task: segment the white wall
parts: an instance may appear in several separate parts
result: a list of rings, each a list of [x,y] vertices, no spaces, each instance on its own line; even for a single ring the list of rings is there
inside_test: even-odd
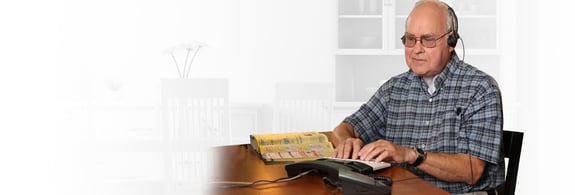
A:
[[[152,1],[121,0],[87,1],[66,0],[52,1],[27,0],[0,4],[0,65],[0,82],[2,93],[0,101],[1,130],[0,137],[0,150],[4,156],[0,168],[3,194],[45,194],[52,191],[62,194],[87,194],[90,188],[82,176],[100,176],[99,169],[91,169],[75,162],[99,164],[117,162],[129,168],[128,173],[142,168],[108,155],[106,161],[88,156],[94,153],[84,151],[83,143],[106,135],[106,130],[98,128],[115,125],[95,123],[93,107],[106,109],[110,106],[153,106],[158,100],[159,78],[177,78],[176,68],[166,51],[176,45],[197,41],[208,44],[198,54],[190,73],[190,77],[225,77],[230,79],[230,102],[272,102],[274,83],[278,81],[331,81],[332,77],[335,19],[335,1],[306,1],[302,0],[260,1],[255,0],[183,1],[176,0]],[[150,160],[154,158],[124,153],[122,159]],[[140,115],[130,119],[147,124],[151,123],[144,119]]]
[[[71,180],[60,176],[62,170],[55,156],[60,150],[69,150],[70,137],[85,137],[85,120],[82,116],[86,103],[109,104],[154,104],[158,79],[177,76],[171,60],[164,51],[175,45],[197,40],[209,45],[198,53],[191,75],[197,77],[228,77],[231,81],[231,101],[244,102],[272,102],[272,84],[277,81],[331,81],[332,73],[335,24],[335,1],[284,0],[280,1],[232,0],[208,1],[128,1],[76,1],[72,0],[50,1],[28,0],[0,4],[0,99],[0,152],[3,156],[0,166],[2,191],[23,194],[54,192],[75,194],[85,186],[63,185],[59,180]],[[574,107],[570,94],[572,63],[570,49],[574,44],[569,34],[573,30],[567,21],[574,17],[569,5],[562,1],[540,1],[532,0],[506,4],[506,8],[518,7],[514,10],[503,10],[504,14],[512,13],[520,15],[515,21],[505,21],[505,25],[517,25],[517,30],[502,37],[517,40],[517,70],[505,68],[501,76],[507,89],[518,88],[515,95],[519,102],[517,114],[513,117],[519,130],[526,131],[517,194],[554,194],[558,192],[570,192],[568,180],[559,179],[573,174],[569,167],[570,119]],[[111,87],[117,84],[121,85],[120,92],[113,91]]]
[[[307,80],[329,81],[331,77],[330,68],[333,63],[332,51],[334,43],[334,9],[332,1],[261,1],[251,0],[235,1],[229,0],[207,1],[77,1],[62,1],[60,14],[61,31],[64,56],[62,67],[75,75],[65,75],[67,79],[62,79],[64,85],[70,85],[69,79],[90,82],[95,85],[104,85],[110,81],[116,81],[129,86],[131,84],[151,86],[160,78],[177,77],[176,67],[167,52],[172,47],[180,44],[199,41],[208,45],[200,50],[192,66],[190,77],[226,77],[230,79],[231,101],[271,101],[271,94],[260,90],[271,91],[274,81]],[[142,89],[129,95],[140,96],[147,90]]]
[[[574,26],[565,22],[570,18],[575,18],[572,8],[572,4],[568,1],[554,0],[556,1],[541,1],[537,3],[538,10],[537,17],[532,18],[538,23],[538,28],[529,29],[528,34],[534,34],[538,38],[535,47],[535,53],[538,58],[534,69],[534,80],[528,83],[533,85],[537,91],[529,91],[524,94],[531,96],[537,104],[525,106],[536,107],[525,115],[530,115],[530,119],[537,121],[532,128],[538,142],[532,148],[539,155],[534,160],[539,162],[540,168],[534,175],[540,186],[540,194],[557,194],[572,191],[570,179],[574,172],[570,165],[562,164],[566,152],[571,148],[573,140],[573,126],[571,122],[575,105],[571,86],[574,82],[573,80],[574,64],[571,57],[575,40],[566,38],[567,34],[574,31]],[[525,46],[534,47],[525,42]]]

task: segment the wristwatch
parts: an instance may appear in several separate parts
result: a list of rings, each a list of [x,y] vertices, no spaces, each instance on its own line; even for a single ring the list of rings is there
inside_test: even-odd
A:
[[[417,156],[416,160],[411,164],[414,167],[416,167],[422,163],[426,158],[427,153],[422,149],[418,147],[415,147],[413,148]]]

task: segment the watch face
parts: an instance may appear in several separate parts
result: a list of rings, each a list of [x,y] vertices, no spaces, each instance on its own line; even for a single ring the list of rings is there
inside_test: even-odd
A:
[[[416,150],[418,154],[419,155],[423,155],[424,153],[423,149],[419,148],[416,148]]]

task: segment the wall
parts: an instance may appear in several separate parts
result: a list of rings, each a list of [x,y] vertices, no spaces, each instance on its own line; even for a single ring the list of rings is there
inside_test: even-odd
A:
[[[100,1],[96,2],[62,1],[60,15],[64,60],[62,68],[75,75],[65,75],[67,79],[62,79],[62,85],[77,85],[69,87],[85,91],[85,86],[70,84],[69,80],[78,80],[86,85],[108,85],[111,81],[125,86],[128,91],[133,83],[136,89],[138,85],[154,86],[159,78],[170,78],[177,77],[177,70],[167,51],[174,46],[199,41],[208,45],[198,52],[190,72],[189,77],[228,77],[231,83],[230,89],[231,101],[263,101],[270,102],[273,94],[260,91],[271,91],[274,81],[312,80],[327,81],[331,79],[330,69],[332,62],[334,8],[330,1],[276,1],[272,2],[260,1],[221,1]],[[127,96],[140,97],[149,92],[145,89],[135,90]],[[97,98],[104,91],[99,91],[95,94],[90,94],[90,98]],[[179,56],[178,60],[183,60],[184,56]]]
[[[0,182],[6,185],[0,191],[24,194],[35,194],[52,190],[64,194],[73,194],[87,189],[78,178],[62,176],[64,173],[83,170],[61,165],[57,156],[64,152],[72,160],[84,157],[73,148],[85,138],[95,134],[85,132],[87,105],[153,105],[157,99],[157,82],[160,78],[177,77],[173,65],[165,51],[174,45],[199,40],[209,45],[198,54],[191,73],[194,77],[227,77],[231,79],[231,100],[239,102],[272,102],[272,84],[277,81],[305,80],[314,81],[330,81],[332,76],[334,37],[334,1],[258,1],[254,0],[184,1],[77,1],[69,0],[51,1],[26,0],[14,2],[3,2],[0,7],[0,79],[2,94],[0,98],[0,151],[4,157],[0,169]],[[569,169],[558,171],[543,165],[567,162],[570,130],[569,118],[574,107],[567,92],[570,85],[571,63],[568,52],[574,41],[567,34],[572,30],[563,20],[574,17],[562,1],[531,1],[505,2],[504,14],[517,14],[516,20],[504,21],[504,25],[517,25],[517,29],[502,37],[517,40],[516,52],[509,61],[517,61],[517,69],[506,67],[501,76],[505,80],[500,84],[511,90],[517,88],[518,110],[514,118],[517,122],[517,129],[526,132],[517,190],[519,194],[568,191],[568,180],[559,179],[571,173]]]
[[[536,177],[534,184],[540,184],[539,193],[558,194],[571,191],[571,177],[575,172],[569,165],[553,167],[553,164],[561,164],[564,154],[571,146],[573,134],[573,126],[570,122],[575,106],[569,86],[573,83],[572,79],[574,70],[571,60],[572,52],[572,47],[575,43],[574,39],[563,39],[565,33],[573,32],[573,25],[567,25],[564,20],[574,17],[571,2],[558,0],[554,1],[536,1],[538,13],[529,13],[526,21],[538,23],[537,28],[529,28],[522,32],[526,34],[524,38],[537,37],[535,45],[524,42],[520,45],[530,50],[535,57],[537,62],[533,64],[528,63],[533,74],[522,74],[527,85],[522,94],[535,104],[525,105],[525,112],[521,114],[528,115],[527,119],[534,119],[534,121],[525,121],[530,129],[534,129],[532,137],[537,140],[529,149],[538,155],[530,160],[537,162],[540,168],[528,171]]]
[[[1,68],[0,77],[3,94],[0,103],[2,120],[1,124],[0,149],[8,161],[2,163],[0,181],[8,186],[0,191],[22,194],[46,193],[52,189],[60,194],[75,194],[92,190],[86,177],[100,177],[106,174],[161,175],[161,170],[151,166],[161,164],[153,154],[135,153],[99,153],[99,148],[86,147],[91,141],[111,135],[109,127],[117,126],[118,117],[124,117],[140,131],[158,127],[148,119],[154,119],[153,110],[158,100],[159,78],[177,78],[176,69],[167,52],[172,46],[198,41],[208,44],[198,53],[189,77],[226,77],[230,79],[230,101],[270,103],[273,97],[272,85],[278,81],[328,81],[332,79],[334,32],[334,2],[326,0],[320,1],[288,0],[272,1],[241,0],[193,1],[168,0],[164,1],[107,0],[101,1],[71,0],[45,1],[29,0],[14,2],[2,2],[0,8],[0,23],[3,29],[0,33]],[[124,133],[114,133],[111,139],[127,137]],[[122,112],[112,112],[108,109],[119,108]],[[144,165],[133,165],[134,159]]]

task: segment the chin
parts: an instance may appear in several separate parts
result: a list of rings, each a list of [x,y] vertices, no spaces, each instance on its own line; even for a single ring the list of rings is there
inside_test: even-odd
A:
[[[409,67],[412,71],[413,72],[419,75],[424,74],[428,72],[429,71],[424,68],[428,66],[425,64],[412,64],[410,65],[409,66]]]
[[[425,77],[426,76],[425,73],[418,72],[414,71],[415,74],[420,76]]]
[[[412,68],[411,71],[420,76],[427,76],[427,74],[431,73],[427,70],[423,70],[415,68]]]

